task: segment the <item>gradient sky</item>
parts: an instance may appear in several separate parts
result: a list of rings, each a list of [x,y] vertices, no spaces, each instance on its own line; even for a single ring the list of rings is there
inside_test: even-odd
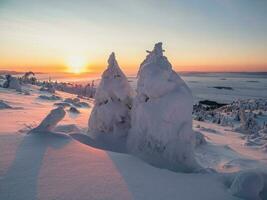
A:
[[[99,1],[79,0],[0,0],[0,70],[5,69],[21,71],[27,70],[42,71],[67,71],[70,64],[70,60],[77,57],[88,63],[87,71],[94,72],[101,72],[106,65],[107,58],[111,51],[115,51],[120,66],[128,73],[136,72],[141,62],[146,56],[145,50],[152,48],[155,42],[162,41],[166,54],[176,71],[267,71],[267,1],[263,0],[165,0],[160,1],[152,0],[103,0]]]

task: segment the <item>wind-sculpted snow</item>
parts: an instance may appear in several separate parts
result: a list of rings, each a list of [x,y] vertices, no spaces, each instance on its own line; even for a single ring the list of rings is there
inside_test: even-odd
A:
[[[115,58],[115,54],[113,52],[108,59],[108,66],[102,75],[102,78],[95,95],[95,105],[91,114],[88,125],[89,125],[89,131],[92,133],[97,133],[101,132],[113,134],[116,136],[126,136],[128,132],[130,125],[130,111],[132,100],[133,92],[131,87],[127,80],[126,76],[124,74],[121,70]]]
[[[51,111],[43,120],[38,127],[37,127],[32,130],[31,129],[31,133],[38,132],[43,132],[52,131],[56,126],[64,117],[66,113],[63,107],[58,107],[58,108],[51,110]]]
[[[0,109],[10,109],[13,108],[2,100],[0,100]]]
[[[195,144],[195,134],[192,130],[192,114],[193,98],[191,93],[185,82],[181,79],[177,73],[173,71],[171,65],[165,56],[163,56],[162,43],[157,43],[152,51],[148,51],[148,55],[141,65],[138,74],[137,91],[137,95],[134,101],[132,112],[132,121],[128,141],[128,147],[130,151],[145,160],[156,166],[166,168],[177,171],[191,172],[200,168],[195,159],[193,148]]]

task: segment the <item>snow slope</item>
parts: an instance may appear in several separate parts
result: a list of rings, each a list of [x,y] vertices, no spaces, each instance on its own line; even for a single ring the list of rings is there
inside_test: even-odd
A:
[[[26,134],[29,130],[37,126],[54,107],[55,101],[44,100],[37,98],[41,94],[46,94],[35,87],[23,86],[23,90],[29,90],[31,94],[26,96],[13,90],[0,89],[0,99],[12,106],[20,109],[8,109],[0,110],[0,199],[11,200],[21,199],[26,200],[38,199],[42,200],[53,199],[77,199],[81,200],[92,199],[110,199],[136,199],[140,200],[144,199],[174,199],[193,200],[197,199],[214,200],[228,200],[241,199],[233,196],[222,180],[222,174],[211,173],[207,174],[191,174],[177,173],[162,169],[156,168],[130,155],[97,149],[79,142],[71,137],[63,137],[52,133],[42,134]],[[255,162],[251,167],[259,166],[256,161],[266,160],[266,156],[255,150],[246,147],[242,148],[242,140],[236,137],[236,133],[227,132],[227,136],[223,134],[219,135],[206,131],[202,131],[208,138],[208,146],[197,149],[198,159],[203,163],[213,163],[212,167],[218,169],[221,164],[218,160],[230,161],[234,159],[249,158]],[[59,122],[60,127],[56,130],[67,134],[69,129],[73,133],[80,130],[85,134],[87,127],[87,122],[92,108],[78,108],[81,112],[79,115],[67,112],[65,118]],[[56,92],[62,99],[75,97],[66,93]],[[232,149],[231,158],[227,156],[228,149],[222,146],[227,145]],[[212,155],[211,149],[221,155],[220,159]],[[202,122],[202,127],[218,128]],[[221,168],[221,172],[227,172],[228,169]],[[236,140],[225,140],[230,136]],[[92,105],[91,99],[86,102]],[[210,162],[205,162],[206,157]],[[239,171],[244,165],[240,165]]]

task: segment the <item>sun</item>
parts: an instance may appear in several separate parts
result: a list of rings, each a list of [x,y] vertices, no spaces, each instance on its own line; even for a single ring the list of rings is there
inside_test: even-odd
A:
[[[87,60],[83,57],[79,56],[73,56],[69,58],[67,63],[68,69],[69,72],[77,74],[81,73],[86,71]]]

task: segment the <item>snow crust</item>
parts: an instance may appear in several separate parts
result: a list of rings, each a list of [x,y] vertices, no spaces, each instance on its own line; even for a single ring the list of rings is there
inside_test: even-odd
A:
[[[191,172],[200,168],[199,164],[196,162],[193,149],[195,144],[195,134],[192,130],[192,116],[193,98],[189,88],[176,72],[172,70],[172,67],[168,60],[163,54],[162,43],[157,43],[152,51],[148,51],[146,59],[142,62],[138,73],[137,94],[134,100],[132,111],[132,119],[131,128],[128,139],[128,147],[131,152],[152,164],[156,166],[178,171]]]
[[[114,52],[112,53],[108,60],[108,65],[107,69],[103,72],[101,81],[97,89],[95,96],[95,105],[92,111],[88,124],[89,132],[94,133],[109,133],[119,137],[127,135],[130,124],[130,110],[132,102],[133,91],[125,75],[120,68],[116,60]]]

